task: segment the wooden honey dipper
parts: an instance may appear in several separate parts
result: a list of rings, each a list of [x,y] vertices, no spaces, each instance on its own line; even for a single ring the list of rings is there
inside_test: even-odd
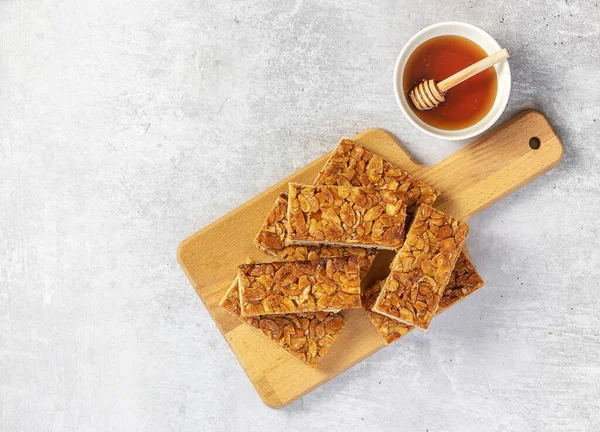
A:
[[[419,110],[428,110],[436,107],[445,100],[444,95],[447,90],[457,85],[490,67],[511,56],[508,49],[503,49],[469,66],[438,83],[433,80],[425,80],[413,88],[409,95],[414,106]]]

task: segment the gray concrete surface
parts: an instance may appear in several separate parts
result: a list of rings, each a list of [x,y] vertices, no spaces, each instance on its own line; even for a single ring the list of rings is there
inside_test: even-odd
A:
[[[600,241],[600,174],[600,9],[597,1],[325,2],[106,0],[102,1],[2,0],[0,12],[0,431],[230,431],[237,430],[596,431],[600,430]],[[564,141],[567,153],[561,166],[473,219],[469,248],[488,286],[440,318],[426,335],[416,331],[285,409],[276,412],[263,405],[174,259],[178,242],[333,147],[339,138],[376,125],[396,133],[420,161],[436,162],[464,145],[427,138],[404,120],[394,99],[391,77],[396,56],[406,40],[420,28],[442,20],[464,20],[482,27],[512,50],[513,93],[503,120],[530,106],[546,112]]]

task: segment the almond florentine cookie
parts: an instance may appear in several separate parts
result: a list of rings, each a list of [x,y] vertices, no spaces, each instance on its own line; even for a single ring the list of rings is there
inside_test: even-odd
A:
[[[466,254],[462,251],[456,264],[449,281],[445,288],[438,308],[436,312],[436,316],[462,300],[483,286],[484,282],[469,259]],[[386,280],[384,279],[377,282],[363,292],[362,297],[363,306],[368,314],[371,321],[375,327],[384,339],[387,345],[399,339],[415,328],[414,327],[398,321],[371,310]]]
[[[329,186],[325,185],[313,186],[290,183],[288,202],[288,234],[287,241],[292,244],[314,244],[325,243],[329,245],[371,247],[394,250],[401,246],[404,238],[404,226],[406,218],[406,199],[403,192],[389,190],[347,186]]]
[[[238,267],[238,273],[240,292],[241,313],[245,316],[253,316],[269,314],[284,314],[306,312],[329,311],[361,307],[359,263],[357,257],[334,257],[308,261],[277,262],[256,264],[245,264]]]
[[[431,205],[440,194],[429,185],[419,180],[375,154],[369,151],[356,142],[344,137],[333,151],[329,159],[315,180],[314,184],[333,185],[358,186],[373,188],[380,188],[405,192],[407,201],[407,212],[412,215],[420,204],[427,204]]]
[[[437,309],[463,246],[469,229],[467,224],[459,221],[423,203],[416,214],[404,244],[394,259],[390,273],[372,310],[394,319],[426,330]]]
[[[345,325],[343,317],[337,313],[320,312],[308,314],[272,315],[266,315],[258,317],[242,317],[239,299],[239,284],[236,278],[219,304],[230,313],[255,330],[259,331],[266,337],[279,345],[282,349],[311,367],[316,368],[320,359],[324,356],[337,338]]]

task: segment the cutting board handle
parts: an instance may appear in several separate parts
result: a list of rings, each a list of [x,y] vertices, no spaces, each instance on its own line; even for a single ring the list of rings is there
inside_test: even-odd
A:
[[[547,119],[542,113],[534,110],[527,110],[514,117],[500,127],[489,132],[465,147],[435,165],[429,166],[418,165],[411,159],[413,165],[410,169],[415,175],[442,191],[442,195],[436,202],[434,206],[460,219],[467,219],[476,214],[560,164],[563,154],[563,145]]]

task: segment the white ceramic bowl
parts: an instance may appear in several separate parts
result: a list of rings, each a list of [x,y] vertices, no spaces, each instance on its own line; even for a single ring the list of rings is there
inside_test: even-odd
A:
[[[434,37],[446,35],[455,35],[464,37],[473,41],[490,55],[503,48],[487,33],[481,29],[470,24],[459,22],[442,22],[427,27],[420,31],[407,42],[400,53],[396,63],[394,74],[394,87],[397,101],[406,118],[416,127],[429,135],[448,140],[458,140],[470,138],[480,134],[487,130],[496,122],[503,112],[507,104],[511,88],[511,75],[508,61],[503,61],[495,66],[498,80],[498,89],[494,104],[486,116],[474,125],[460,130],[444,130],[429,125],[423,121],[412,111],[402,87],[402,79],[406,62],[415,49],[424,42]]]

